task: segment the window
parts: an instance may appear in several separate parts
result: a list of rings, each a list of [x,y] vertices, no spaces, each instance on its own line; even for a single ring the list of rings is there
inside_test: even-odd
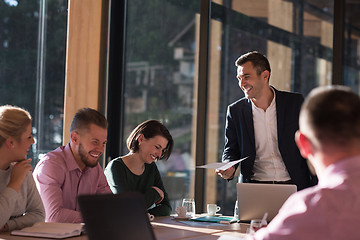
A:
[[[33,118],[33,131],[36,142],[32,147],[32,152],[27,156],[33,159],[33,166],[37,163],[39,154],[45,153],[52,150],[62,144],[62,124],[65,66],[66,31],[67,11],[67,0],[30,0],[26,1],[8,0],[0,0],[0,28],[2,32],[0,36],[0,77],[1,81],[0,96],[0,105],[8,104],[20,106],[28,110]]]
[[[344,70],[344,85],[348,86],[357,93],[360,93],[360,88],[359,84],[360,78],[360,22],[358,16],[359,16],[360,6],[359,2],[355,1],[348,1],[343,2],[345,3],[345,14],[344,38],[344,64],[343,62]]]
[[[168,161],[159,161],[157,165],[160,172],[171,203],[174,209],[177,204],[181,204],[182,198],[187,197],[193,197],[194,183],[194,146],[195,122],[196,116],[194,108],[196,101],[194,90],[196,71],[196,31],[198,31],[196,10],[199,8],[198,3],[184,4],[185,1],[170,1],[158,0],[152,1],[132,0],[127,2],[127,15],[125,59],[124,107],[124,122],[123,135],[125,140],[136,126],[147,119],[158,119],[168,128],[174,139],[174,149]],[[121,153],[125,155],[128,151],[124,140]]]

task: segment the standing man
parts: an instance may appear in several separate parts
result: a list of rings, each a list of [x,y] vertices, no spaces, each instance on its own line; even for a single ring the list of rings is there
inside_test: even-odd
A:
[[[269,60],[263,55],[255,51],[244,54],[236,60],[238,84],[244,93],[245,97],[229,105],[227,111],[225,134],[225,144],[222,161],[229,161],[236,160],[247,157],[248,158],[240,163],[241,175],[239,181],[247,183],[263,183],[296,184],[299,191],[312,185],[313,178],[310,173],[306,160],[302,158],[297,147],[293,136],[298,129],[298,123],[299,113],[303,100],[302,94],[279,91],[269,85],[269,80],[271,72]],[[238,165],[236,165],[224,171],[217,170],[218,175],[225,179],[232,179]]]
[[[284,204],[277,215],[266,228],[258,230],[250,239],[265,240],[305,239],[310,240],[333,240],[338,239],[355,240],[359,239],[360,231],[358,224],[360,220],[360,113],[360,97],[347,88],[339,86],[321,87],[315,89],[309,94],[302,107],[300,115],[300,129],[296,134],[296,141],[303,157],[307,158],[313,165],[319,179],[318,185],[293,194]]]
[[[58,222],[81,223],[82,219],[77,202],[77,197],[82,194],[112,193],[106,179],[103,170],[97,161],[104,151],[107,140],[107,120],[102,114],[95,110],[88,108],[84,108],[77,111],[72,121],[70,129],[71,135],[71,141],[66,146],[62,146],[45,155],[37,165],[33,173],[34,178],[45,207],[46,217],[46,221],[53,222]]]

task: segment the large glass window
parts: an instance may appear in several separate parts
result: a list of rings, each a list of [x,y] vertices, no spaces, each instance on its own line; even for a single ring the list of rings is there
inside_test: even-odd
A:
[[[124,104],[125,108],[124,133],[124,138],[128,137],[129,133],[140,123],[149,119],[156,119],[162,121],[172,134],[174,141],[174,149],[168,161],[158,161],[157,165],[160,172],[173,209],[180,203],[184,197],[194,197],[194,140],[196,116],[194,106],[196,102],[194,86],[197,67],[195,63],[197,47],[196,43],[197,19],[196,10],[197,12],[200,4],[196,1],[189,5],[181,1],[174,1],[156,0],[152,1],[132,0],[127,2],[126,50],[125,61],[126,67]],[[126,154],[128,151],[124,143],[122,147],[122,154]]]
[[[360,79],[360,22],[358,17],[360,10],[360,5],[358,1],[351,1],[347,0],[345,3],[345,17],[344,40],[344,85],[350,86],[354,92],[360,93],[360,87],[359,83]]]
[[[67,11],[67,0],[29,0],[25,1],[9,0],[0,0],[0,79],[1,83],[0,92],[0,104],[16,105],[27,109],[33,117],[33,133],[36,141],[29,156],[33,159],[33,166],[37,163],[39,154],[48,152],[59,146],[62,141],[62,122],[64,91],[66,33]]]

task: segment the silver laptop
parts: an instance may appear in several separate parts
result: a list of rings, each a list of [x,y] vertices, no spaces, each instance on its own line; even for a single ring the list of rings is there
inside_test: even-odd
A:
[[[134,192],[127,192],[129,193],[115,194],[82,195],[78,197],[78,201],[88,237],[91,240],[116,240],[120,239],[133,240],[155,240],[155,236],[148,216],[143,197],[140,193]]]
[[[237,183],[238,212],[240,221],[248,221],[252,219],[261,219],[267,211],[268,215],[267,222],[271,221],[277,214],[282,205],[287,200],[289,196],[297,191],[296,185],[288,184],[271,184],[249,183]]]

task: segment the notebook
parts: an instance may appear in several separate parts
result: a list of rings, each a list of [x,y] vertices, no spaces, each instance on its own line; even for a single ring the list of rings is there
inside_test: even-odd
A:
[[[287,200],[289,196],[297,191],[296,185],[286,184],[270,184],[248,183],[237,183],[238,212],[240,221],[249,221],[252,219],[261,219],[267,211],[268,215],[267,222],[271,221],[277,214],[283,203]]]
[[[79,205],[89,240],[103,240],[101,239],[112,240],[124,239],[131,240],[155,240],[155,236],[148,216],[143,197],[140,193],[134,192],[127,192],[129,193],[115,194],[80,195],[78,198]]]
[[[77,236],[81,235],[81,234],[83,230],[83,224],[79,223],[67,223],[47,222],[38,222],[33,225],[34,226],[24,228],[20,230],[12,230],[11,235],[27,236],[57,239],[62,239],[70,237]]]

